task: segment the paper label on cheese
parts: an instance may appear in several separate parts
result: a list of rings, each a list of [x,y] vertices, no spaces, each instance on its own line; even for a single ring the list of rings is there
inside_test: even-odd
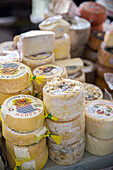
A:
[[[57,23],[61,18],[62,20],[62,16],[60,15],[56,15],[58,16],[54,16],[49,18],[41,23],[40,25],[44,26],[48,26],[48,25]]]
[[[29,56],[27,56],[25,57],[33,60],[43,60],[48,58],[53,54],[51,53],[41,53],[41,54]]]
[[[17,95],[19,96],[14,96],[7,99],[4,103],[1,110],[3,120],[7,114],[13,116],[11,117],[22,118],[27,118],[34,117],[38,115],[42,112],[43,108],[43,104],[42,104],[41,100],[38,99],[32,96],[28,95]]]
[[[20,161],[23,160],[28,160],[26,159],[30,160],[30,156],[28,151],[28,147],[24,147],[14,146],[14,152],[17,160],[19,161],[20,159]]]
[[[113,103],[108,101],[100,100],[99,101],[95,101],[89,104],[87,108],[87,113],[96,118],[102,119],[106,119],[112,117],[113,117]]]
[[[14,51],[1,51],[0,54],[0,63],[10,62],[17,61],[21,61],[21,58],[18,52],[16,50]]]
[[[16,62],[12,62],[10,63],[6,63],[0,64],[0,79],[15,79],[20,77],[26,74],[27,72],[30,76],[30,68],[25,65],[21,63]]]
[[[45,75],[47,79],[48,78],[52,78],[57,76],[61,76],[63,74],[64,70],[62,66],[58,65],[51,64],[48,64],[40,66],[35,69],[34,68],[33,74],[36,76],[40,76]]]
[[[22,164],[22,170],[29,170],[27,169],[32,170],[36,170],[36,165],[35,160],[31,160],[33,161],[29,161]]]

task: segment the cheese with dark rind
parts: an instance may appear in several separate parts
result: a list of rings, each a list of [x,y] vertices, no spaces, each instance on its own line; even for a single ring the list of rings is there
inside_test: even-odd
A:
[[[98,55],[97,51],[95,51],[91,49],[88,47],[85,49],[85,58],[93,62],[96,62],[98,57]]]
[[[112,92],[105,81],[106,80],[104,80],[101,78],[97,76],[96,77],[95,82],[97,86],[101,88],[101,90],[107,89],[109,92]]]

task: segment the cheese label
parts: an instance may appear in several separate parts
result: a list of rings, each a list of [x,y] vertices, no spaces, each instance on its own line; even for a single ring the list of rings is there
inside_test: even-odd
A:
[[[20,77],[24,75],[28,72],[30,76],[30,68],[23,64],[18,62],[12,62],[10,63],[6,63],[0,64],[0,79],[15,79]]]
[[[61,76],[63,74],[64,70],[62,66],[58,65],[50,64],[46,64],[48,65],[43,65],[38,67],[35,69],[34,70],[33,74],[36,76],[40,76],[44,75],[48,78],[52,78],[57,76]]]
[[[0,53],[0,63],[10,62],[17,61],[21,61],[21,58],[18,52],[16,51],[3,51],[1,52]]]
[[[48,58],[53,54],[51,53],[41,53],[41,54],[29,56],[27,56],[25,57],[33,60],[43,60]]]
[[[37,160],[34,160],[26,162],[21,165],[22,169],[23,170],[29,170],[27,169],[32,170],[36,170],[36,165],[35,161]]]
[[[94,117],[101,119],[113,117],[113,103],[105,100],[106,101],[102,100],[97,100],[99,101],[95,101],[89,104],[87,108],[87,113]]]
[[[30,160],[30,156],[28,151],[28,147],[22,147],[14,146],[14,152],[17,160],[20,161],[26,160]]]
[[[5,119],[6,114],[13,116],[11,117],[22,118],[27,118],[34,117],[38,115],[42,112],[43,108],[43,104],[42,101],[32,96],[28,95],[17,95],[19,96],[14,96],[7,99],[2,106],[1,112],[2,114],[3,119]]]
[[[58,16],[54,16],[49,18],[40,24],[42,26],[46,26],[57,23],[61,18],[62,20],[62,16],[60,15],[56,15]]]

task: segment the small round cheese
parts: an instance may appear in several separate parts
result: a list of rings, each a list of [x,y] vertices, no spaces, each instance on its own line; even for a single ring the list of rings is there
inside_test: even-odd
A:
[[[86,133],[88,133],[93,136],[101,139],[109,139],[113,138],[113,103],[111,101],[103,100],[102,99],[100,100],[93,101],[87,104],[86,109],[85,115],[86,117]]]
[[[5,41],[7,42],[0,43],[0,51],[4,51],[2,50],[8,51],[12,51],[16,50],[15,45],[14,47],[14,42],[12,41]]]
[[[1,111],[2,119],[3,123],[9,127],[10,128],[19,131],[31,131],[39,128],[39,127],[43,125],[44,119],[44,111],[43,104],[41,100],[34,97],[30,95],[25,95],[21,94],[23,95],[17,95],[9,98],[5,100],[2,106]]]
[[[30,80],[30,76],[31,72],[30,68],[23,64],[18,62],[12,62],[10,63],[6,63],[0,64],[0,91],[2,91],[4,93],[13,93],[17,92],[22,91],[26,88],[29,87],[30,83],[31,83]]]
[[[61,38],[55,39],[55,47],[54,52],[55,58],[56,60],[61,59],[63,59],[68,58],[68,57],[70,53],[70,37],[66,32]]]
[[[48,139],[49,152],[49,156],[51,160],[60,165],[69,165],[74,164],[79,161],[80,161],[84,153],[85,141],[83,136],[82,139],[80,141],[70,145],[57,145],[57,144],[52,142],[49,140]]]
[[[52,63],[54,63],[54,53],[50,53],[52,52],[48,53],[43,53],[35,55],[29,56],[22,56],[22,62],[26,65],[30,67],[32,69],[33,69],[41,65]]]
[[[46,84],[43,89],[43,98],[44,104],[48,113],[48,114],[52,114],[52,116],[60,118],[57,120],[62,121],[67,121],[75,119],[79,117],[84,113],[84,101],[85,103],[84,89],[83,85],[81,82],[69,79],[57,78],[55,78]]]
[[[70,79],[77,80],[81,82],[85,82],[85,74],[81,69],[74,74],[72,74],[68,76]]]
[[[4,63],[13,62],[21,62],[22,60],[22,59],[18,52],[16,50],[14,51],[0,51],[0,63]]]
[[[113,153],[113,138],[109,139],[102,139],[96,138],[90,135],[91,134],[86,134],[86,150],[92,154],[100,156],[103,156]]]

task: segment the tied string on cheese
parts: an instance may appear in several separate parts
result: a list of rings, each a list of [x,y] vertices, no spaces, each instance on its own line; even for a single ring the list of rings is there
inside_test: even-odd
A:
[[[32,72],[30,76],[30,81],[31,81],[35,80],[37,83],[37,84],[41,85],[46,78],[46,76],[45,75],[39,76],[33,76]]]
[[[41,94],[37,92],[36,94],[34,91],[34,96],[42,100],[43,100],[43,98]]]

